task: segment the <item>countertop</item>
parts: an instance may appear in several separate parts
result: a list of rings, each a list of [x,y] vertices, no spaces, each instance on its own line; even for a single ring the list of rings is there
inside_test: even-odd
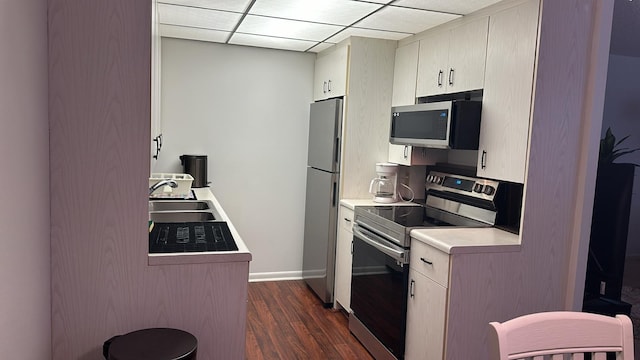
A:
[[[252,256],[249,250],[227,215],[209,187],[204,188],[193,188],[196,199],[201,200],[210,200],[214,205],[222,220],[226,222],[238,248],[238,251],[201,252],[173,253],[160,253],[148,254],[148,261],[149,265],[163,265],[186,264],[211,263],[236,262],[251,262]]]
[[[448,254],[462,254],[475,253],[498,252],[513,252],[520,251],[520,239],[519,235],[491,227],[486,228],[433,228],[415,229],[410,232],[411,238],[423,242],[440,250]]]

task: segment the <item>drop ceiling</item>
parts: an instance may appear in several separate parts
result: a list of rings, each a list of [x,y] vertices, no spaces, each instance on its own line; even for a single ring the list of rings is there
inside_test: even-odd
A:
[[[318,52],[351,36],[359,36],[399,40],[460,17],[500,1],[495,0],[301,0],[158,0],[159,31],[161,36],[231,44],[310,52]]]

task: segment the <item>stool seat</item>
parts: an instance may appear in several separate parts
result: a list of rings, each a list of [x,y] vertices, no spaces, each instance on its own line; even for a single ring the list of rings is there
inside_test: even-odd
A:
[[[197,339],[191,334],[182,330],[167,328],[152,328],[134,331],[121,336],[114,337],[108,348],[108,360],[192,360],[196,359],[197,345]]]

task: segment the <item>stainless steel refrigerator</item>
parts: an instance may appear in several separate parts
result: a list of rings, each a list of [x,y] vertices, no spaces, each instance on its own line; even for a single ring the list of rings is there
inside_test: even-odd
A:
[[[340,148],[341,143],[342,99],[330,99],[310,104],[309,140],[307,170],[303,262],[303,278],[309,286],[326,305],[332,304],[333,300],[335,273],[335,255],[337,226]]]

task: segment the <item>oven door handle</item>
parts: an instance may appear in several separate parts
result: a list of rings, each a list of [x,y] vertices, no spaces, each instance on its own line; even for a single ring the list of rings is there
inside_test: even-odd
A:
[[[356,237],[380,251],[400,262],[403,264],[407,264],[409,260],[408,257],[408,251],[406,250],[400,251],[388,246],[384,245],[382,238],[367,230],[363,228],[356,223],[353,227],[352,230]]]

